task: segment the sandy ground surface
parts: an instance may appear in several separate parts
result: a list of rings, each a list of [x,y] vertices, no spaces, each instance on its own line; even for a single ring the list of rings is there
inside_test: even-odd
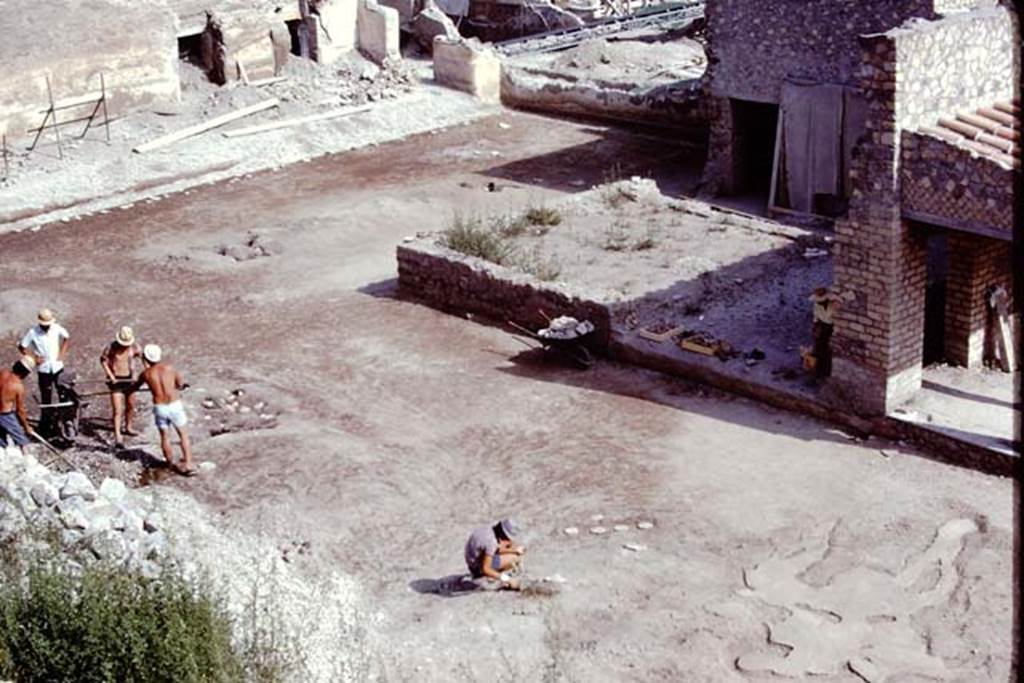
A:
[[[43,303],[54,306],[73,335],[72,364],[95,379],[98,352],[120,324],[133,324],[143,342],[160,342],[196,388],[187,395],[200,460],[216,462],[216,471],[192,480],[166,479],[154,485],[191,492],[217,524],[261,530],[293,567],[315,578],[336,571],[354,582],[372,639],[346,634],[318,649],[372,649],[373,667],[392,680],[610,680],[768,681],[780,674],[817,680],[1010,680],[1012,483],[908,455],[880,458],[878,441],[858,444],[821,423],[606,362],[583,374],[529,355],[506,332],[395,297],[394,245],[406,234],[442,227],[454,210],[511,211],[583,191],[617,160],[627,175],[647,171],[667,190],[678,189],[694,161],[665,141],[597,127],[510,113],[466,126],[199,190],[70,224],[0,237],[5,262],[0,335],[9,336]],[[526,523],[529,575],[566,577],[555,595],[438,594],[437,581],[462,572],[462,546],[471,528],[511,511]],[[204,399],[240,388],[274,418],[273,426],[214,434],[227,408],[204,408]],[[151,428],[132,448],[154,456]]]
[[[896,410],[895,415],[903,419],[949,431],[957,437],[984,443],[990,447],[1009,452],[1013,450],[1013,442],[1020,439],[1021,406],[1018,393],[1019,375],[992,369],[972,370],[940,364],[924,369],[922,391],[910,401]]]

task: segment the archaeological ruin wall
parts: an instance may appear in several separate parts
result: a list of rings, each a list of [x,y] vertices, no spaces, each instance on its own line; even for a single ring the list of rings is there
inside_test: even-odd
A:
[[[906,220],[902,212],[901,144],[903,128],[927,123],[940,116],[968,110],[982,102],[1006,99],[1019,71],[1015,56],[1017,27],[1013,12],[1001,7],[948,16],[938,22],[913,22],[895,30],[861,38],[862,65],[858,72],[858,84],[869,105],[865,137],[858,147],[852,172],[853,193],[847,218],[836,223],[835,285],[855,297],[836,317],[834,375],[827,388],[833,399],[867,412],[887,412],[914,395],[921,385],[925,307],[926,231]],[[971,273],[985,273],[988,269],[971,266]],[[951,271],[958,267],[951,247]]]
[[[3,76],[0,80],[0,128],[10,137],[24,136],[29,129],[39,126],[48,107],[47,78],[54,98],[59,100],[83,96],[100,90],[100,73],[105,83],[108,113],[113,117],[136,107],[177,101],[180,95],[177,61],[175,16],[164,3],[137,3],[126,0],[57,0],[41,3],[19,1],[4,9],[4,40],[0,42],[0,62],[3,66]],[[89,115],[89,105],[61,112],[63,120]]]

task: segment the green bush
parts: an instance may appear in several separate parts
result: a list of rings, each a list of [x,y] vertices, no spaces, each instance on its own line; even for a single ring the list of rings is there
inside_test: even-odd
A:
[[[558,210],[548,207],[540,206],[538,207],[531,207],[524,215],[523,219],[531,225],[552,227],[561,224],[562,220],[562,216]]]
[[[451,224],[441,235],[441,245],[464,254],[481,258],[499,264],[505,264],[513,254],[513,250],[499,232],[485,226],[479,217],[466,218],[456,213]]]
[[[67,565],[41,559],[32,563],[23,581],[12,580],[10,573],[0,581],[0,679],[14,679],[21,683],[73,681],[198,682],[243,681],[245,663],[232,644],[231,622],[221,601],[205,587],[196,588],[177,573],[168,569],[156,581],[118,568],[101,565],[87,565],[74,573]]]

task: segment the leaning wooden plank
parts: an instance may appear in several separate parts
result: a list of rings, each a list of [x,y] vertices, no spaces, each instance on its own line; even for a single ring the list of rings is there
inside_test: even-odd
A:
[[[101,99],[102,95],[101,91],[94,91],[82,95],[58,100],[53,103],[53,108],[57,110],[65,109],[86,104],[92,104]],[[40,109],[38,113],[46,113],[47,109]]]
[[[658,343],[662,343],[685,331],[685,326],[677,326],[661,333],[652,332],[646,329],[640,329],[637,333],[637,335],[644,339]]]
[[[295,118],[228,131],[221,133],[225,138],[232,138],[253,134],[319,121],[370,111],[370,107],[360,107],[362,108],[336,110],[319,114]]]
[[[281,82],[288,80],[286,76],[278,76],[276,77],[272,77],[260,79],[252,80],[249,81],[248,85],[252,87],[258,87]]]
[[[279,102],[278,98],[272,98],[259,103],[213,118],[203,123],[191,126],[161,137],[133,148],[133,152],[142,153],[147,152],[179,141],[252,114],[274,107],[278,106]]]

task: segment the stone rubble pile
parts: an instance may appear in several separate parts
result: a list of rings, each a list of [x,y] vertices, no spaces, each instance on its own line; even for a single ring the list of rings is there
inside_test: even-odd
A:
[[[168,552],[163,519],[155,510],[151,492],[126,487],[119,479],[105,478],[97,488],[82,472],[61,473],[44,466],[30,453],[23,454],[17,449],[0,447],[0,543],[30,543],[41,538],[48,529],[57,532],[62,547],[69,555],[126,564],[130,568],[152,577],[160,574],[160,561]]]

